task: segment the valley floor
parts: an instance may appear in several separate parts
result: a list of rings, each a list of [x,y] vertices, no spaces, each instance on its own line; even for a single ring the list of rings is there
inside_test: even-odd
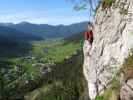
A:
[[[81,41],[77,42],[78,43],[66,41],[62,39],[56,39],[58,40],[44,41],[32,42],[32,47],[29,51],[29,53],[23,56],[15,57],[11,57],[5,60],[1,61],[1,66],[3,66],[3,68],[1,68],[0,81],[0,98],[3,100],[24,100],[22,99],[29,100],[82,100],[83,97],[84,99],[85,87],[86,83],[82,72],[82,65],[83,61],[82,52],[82,45]]]

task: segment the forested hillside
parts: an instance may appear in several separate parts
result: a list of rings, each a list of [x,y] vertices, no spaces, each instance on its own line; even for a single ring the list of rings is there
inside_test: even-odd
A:
[[[19,31],[15,29],[9,28],[4,26],[0,26],[0,55],[1,55],[0,57],[6,57],[20,55],[28,50],[25,50],[29,48],[30,50],[31,46],[30,41],[37,41],[42,40],[42,37],[35,35],[22,32]]]

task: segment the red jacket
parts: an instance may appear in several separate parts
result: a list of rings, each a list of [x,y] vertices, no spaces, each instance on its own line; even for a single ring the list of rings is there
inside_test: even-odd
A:
[[[90,40],[91,44],[93,41],[93,32],[91,31],[87,32],[84,33],[85,39],[86,40]]]

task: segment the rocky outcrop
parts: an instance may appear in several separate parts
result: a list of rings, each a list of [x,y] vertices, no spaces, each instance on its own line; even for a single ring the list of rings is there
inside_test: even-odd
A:
[[[133,47],[133,1],[131,0],[116,0],[116,2],[111,6],[113,7],[102,10],[102,7],[100,6],[97,11],[96,14],[94,21],[94,25],[95,29],[94,30],[94,40],[93,45],[91,50],[89,49],[87,49],[87,44],[85,41],[84,46],[84,67],[83,65],[84,70],[84,74],[88,83],[88,85],[89,95],[92,100],[97,96],[95,95],[102,94],[109,86],[111,81],[115,75],[120,69],[122,64],[123,64],[125,58],[129,55],[131,50]],[[89,52],[91,56],[87,56],[88,52]]]
[[[133,79],[129,79],[122,87],[120,91],[120,99],[123,100],[133,100]]]

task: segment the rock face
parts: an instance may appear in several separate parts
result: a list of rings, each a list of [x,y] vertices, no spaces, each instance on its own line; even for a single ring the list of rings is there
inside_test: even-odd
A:
[[[88,87],[90,99],[92,100],[97,96],[95,95],[103,93],[106,88],[110,85],[110,82],[114,76],[119,70],[121,67],[122,63],[123,63],[125,58],[129,55],[131,50],[133,47],[133,0],[116,0],[116,1],[112,6],[111,8],[105,9],[103,11],[101,6],[100,6],[97,11],[96,14],[94,21],[94,28],[95,26],[94,33],[94,40],[93,45],[91,49],[87,49],[87,42],[84,43],[84,67],[83,65],[84,70],[84,74],[88,83]],[[87,56],[88,52],[89,52],[91,56]]]
[[[120,96],[121,100],[133,100],[133,79],[131,79],[127,81],[122,87],[120,91]]]

